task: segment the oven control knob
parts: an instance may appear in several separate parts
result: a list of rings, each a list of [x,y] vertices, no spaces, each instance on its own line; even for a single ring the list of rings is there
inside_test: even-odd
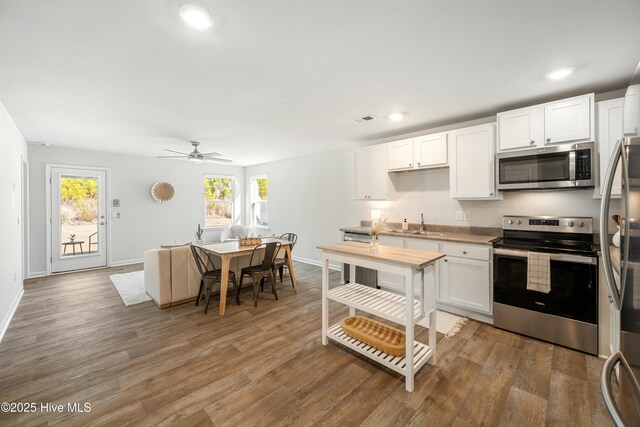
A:
[[[508,224],[511,225],[515,222],[514,221],[510,219],[509,221],[508,219]]]
[[[573,227],[574,226],[574,222],[573,221],[569,221],[568,224],[569,227]]]
[[[521,220],[517,220],[516,224],[517,222],[517,225],[521,225],[522,221],[521,223]]]
[[[579,221],[578,224],[579,227],[584,227],[584,221]]]

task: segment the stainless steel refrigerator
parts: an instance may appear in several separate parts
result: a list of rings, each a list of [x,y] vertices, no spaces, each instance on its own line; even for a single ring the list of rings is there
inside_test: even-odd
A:
[[[614,423],[619,426],[640,426],[640,324],[640,64],[626,92],[624,106],[624,138],[618,142],[611,157],[603,191],[600,224],[600,240],[603,257],[603,266],[611,302],[615,309],[620,311],[620,350],[611,355],[604,364],[601,376],[601,388],[605,403]],[[617,167],[621,168],[622,184],[622,193],[620,203],[620,260],[612,260],[609,248],[609,231],[610,218],[609,205],[613,179]],[[615,371],[619,379],[617,387],[612,376]]]

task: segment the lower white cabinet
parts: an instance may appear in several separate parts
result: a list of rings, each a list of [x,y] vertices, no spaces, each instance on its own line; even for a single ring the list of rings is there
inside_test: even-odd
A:
[[[435,266],[438,277],[437,302],[447,305],[444,309],[456,307],[487,315],[492,314],[491,248],[487,246],[421,239],[390,236],[379,236],[380,245],[384,245],[444,253],[448,256],[437,262]],[[378,272],[378,284],[380,288],[402,294],[404,290],[404,277],[386,272]],[[420,294],[418,289],[415,294]]]
[[[443,303],[465,308],[488,314],[492,313],[491,294],[490,269],[490,262],[485,261],[447,256],[440,264],[441,275],[438,293],[438,301]]]
[[[397,292],[404,292],[404,279],[402,276],[391,273],[379,271],[378,274],[378,286],[386,290],[389,290]],[[386,236],[379,236],[379,244],[382,245],[405,248],[405,239],[400,237]]]

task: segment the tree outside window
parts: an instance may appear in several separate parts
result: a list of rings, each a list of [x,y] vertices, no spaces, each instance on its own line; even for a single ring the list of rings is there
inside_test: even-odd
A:
[[[212,176],[204,176],[204,183],[205,219],[204,223],[206,228],[227,226],[232,224],[234,216],[234,178],[230,177]]]
[[[268,227],[268,180],[267,176],[257,176],[251,178],[250,182],[251,188],[251,210],[252,214],[251,221],[251,226],[264,227]]]

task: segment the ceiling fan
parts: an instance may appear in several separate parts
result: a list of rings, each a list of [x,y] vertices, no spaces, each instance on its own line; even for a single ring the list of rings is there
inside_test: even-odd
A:
[[[228,163],[232,162],[232,160],[221,158],[219,157],[222,155],[216,152],[206,153],[202,153],[198,150],[199,142],[195,141],[190,141],[190,143],[194,148],[192,152],[186,153],[168,149],[164,149],[164,151],[180,154],[178,155],[156,156],[159,158],[185,158],[196,163],[200,163],[204,161],[212,161]]]

